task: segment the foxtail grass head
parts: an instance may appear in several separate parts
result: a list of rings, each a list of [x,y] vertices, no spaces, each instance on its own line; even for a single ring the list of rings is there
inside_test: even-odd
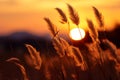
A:
[[[69,12],[70,18],[73,23],[77,25],[79,25],[80,21],[78,13],[77,13],[71,5],[67,4]]]

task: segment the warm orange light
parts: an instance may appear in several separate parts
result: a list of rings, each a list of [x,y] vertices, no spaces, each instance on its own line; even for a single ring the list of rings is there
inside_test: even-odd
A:
[[[69,36],[70,34],[70,37],[74,40],[82,40],[85,36],[85,31],[81,28],[75,28],[71,30]]]

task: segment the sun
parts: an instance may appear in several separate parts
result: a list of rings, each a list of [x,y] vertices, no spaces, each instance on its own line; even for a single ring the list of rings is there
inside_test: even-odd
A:
[[[72,29],[71,29],[69,34],[72,39],[75,40],[82,40],[85,36],[85,31],[81,28],[74,28]]]

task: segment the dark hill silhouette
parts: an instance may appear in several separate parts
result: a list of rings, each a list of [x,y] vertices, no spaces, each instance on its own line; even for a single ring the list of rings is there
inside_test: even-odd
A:
[[[12,56],[19,57],[21,57],[25,52],[26,50],[27,52],[25,45],[26,44],[30,44],[36,48],[36,49],[42,53],[45,53],[43,54],[47,53],[47,51],[51,50],[52,53],[53,48],[51,44],[51,40],[50,40],[49,36],[43,36],[45,37],[41,36],[37,36],[26,32],[16,32],[9,35],[5,36],[0,36],[0,59],[4,59],[3,60]]]
[[[112,42],[118,47],[120,47],[120,24],[116,24],[114,29],[111,31],[105,31],[105,35],[104,32],[99,31],[99,37],[102,38],[106,38],[110,40]]]
[[[48,51],[49,54],[49,51],[54,51],[53,47],[52,46],[50,36],[47,35],[43,37],[34,35],[26,32],[16,32],[9,35],[5,36],[0,36],[0,55],[0,59],[2,59],[1,57],[6,57],[6,55],[11,56],[18,56],[24,53],[26,49],[25,46],[25,44],[30,44],[34,46],[35,47],[37,47],[35,48],[43,53],[46,53]],[[100,32],[99,30],[99,37],[101,38],[105,38],[105,37],[109,39],[111,41],[118,47],[120,47],[120,41],[119,43],[120,39],[119,35],[120,31],[120,24],[118,24],[114,27],[116,27],[115,29],[111,31],[107,31],[106,30],[105,35],[104,37],[104,32]],[[87,42],[90,42],[91,40],[89,35],[87,32],[87,35],[85,39],[81,41],[80,42],[79,44],[83,43],[81,44],[83,44]],[[73,42],[75,42],[74,40]]]
[[[111,32],[109,31],[107,34],[108,39],[112,41],[113,43],[117,45],[117,47],[120,47],[120,24],[116,24],[115,27],[117,28],[113,28],[115,29]]]
[[[30,38],[36,39],[40,37],[39,36],[34,35],[27,32],[16,32],[11,34],[10,33],[9,38],[17,39],[18,40]]]

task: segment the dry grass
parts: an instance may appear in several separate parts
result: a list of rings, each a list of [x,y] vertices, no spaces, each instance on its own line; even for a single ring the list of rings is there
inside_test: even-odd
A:
[[[118,61],[119,59],[117,58],[118,54],[116,53],[117,49],[114,44],[110,42],[107,40],[100,40],[98,37],[98,32],[91,20],[87,20],[89,31],[91,37],[93,41],[91,44],[87,44],[87,51],[83,51],[86,52],[87,53],[80,53],[82,52],[76,47],[68,44],[67,41],[64,40],[64,43],[62,43],[60,38],[58,38],[59,36],[56,38],[57,44],[59,44],[60,45],[55,45],[56,42],[53,41],[54,46],[56,50],[60,54],[61,52],[62,56],[63,57],[59,56],[64,59],[65,58],[69,57],[69,58],[73,59],[73,63],[75,63],[74,69],[75,68],[79,67],[79,73],[73,75],[75,76],[74,80],[85,79],[85,77],[89,77],[92,80],[97,80],[95,79],[102,80],[119,80],[119,75],[115,68],[115,66],[119,64]],[[70,14],[70,18],[73,23],[77,25],[79,24],[79,17],[78,15],[71,5],[68,4],[67,3]],[[93,7],[94,12],[98,22],[99,26],[102,27],[104,26],[103,16],[101,14],[98,10],[97,8]],[[106,54],[110,52],[107,51],[107,52],[103,50],[99,44],[102,42],[99,41],[103,41],[102,43],[107,46],[110,51],[111,55]],[[60,67],[62,68],[64,75],[65,80],[67,75],[67,69],[64,68],[65,66]],[[77,75],[81,74],[84,74],[84,72],[85,70],[85,75],[83,75],[81,78]],[[112,57],[112,55],[114,59],[111,62],[111,58],[108,57]],[[60,15],[60,11],[58,11]],[[108,74],[106,73],[110,73],[111,74]],[[89,76],[86,75],[87,73]],[[62,20],[64,20],[63,17]],[[92,47],[89,46],[92,45]],[[89,62],[92,61],[94,62]],[[67,45],[65,44],[67,43]],[[85,55],[83,54],[87,54]],[[111,68],[110,66],[111,64]],[[72,77],[71,78],[72,80]]]
[[[59,8],[54,8],[57,10],[61,17],[61,21],[59,22],[63,23],[67,23],[68,22],[66,14]]]
[[[25,69],[23,65],[21,63],[20,65],[20,60],[17,58],[11,58],[5,61],[12,63],[13,63],[18,66],[21,71],[21,73],[23,76],[23,80],[29,80]],[[7,77],[7,76],[6,75],[6,77]]]
[[[51,39],[52,41],[53,46],[56,52],[55,51],[55,56],[54,56],[43,54],[43,56],[40,55],[40,51],[39,53],[32,45],[26,45],[27,51],[28,49],[29,54],[25,54],[25,56],[26,64],[37,71],[38,71],[40,78],[37,79],[44,80],[120,80],[120,68],[119,64],[120,60],[119,58],[120,56],[120,52],[118,48],[111,42],[107,39],[100,40],[98,36],[99,36],[98,31],[91,20],[87,20],[89,31],[90,37],[92,38],[93,42],[82,45],[86,48],[82,48],[76,47],[75,46],[69,43],[63,38],[58,35],[57,27],[51,22],[49,18],[44,18],[44,20],[48,23],[48,27],[53,38]],[[73,8],[71,5],[67,4],[70,14],[70,18],[75,25],[76,23],[77,27],[79,23],[79,17],[77,13]],[[93,7],[96,17],[98,20],[98,24],[100,24],[100,27],[104,26],[103,18],[101,14],[97,9],[98,8]],[[67,23],[68,21],[68,19],[65,14],[61,9],[57,8],[56,9],[61,16],[61,22],[63,23]],[[24,77],[24,80],[28,80],[27,75],[25,69],[22,65],[15,62],[15,63],[21,70]],[[100,43],[104,44],[107,48],[107,50],[103,50],[101,46],[100,47]],[[13,60],[7,60],[10,62]]]
[[[96,17],[99,25],[101,27],[105,26],[104,25],[103,16],[102,15],[97,8],[93,6],[94,7],[92,7]]]
[[[24,45],[27,47],[29,54],[26,54],[24,55],[26,63],[30,66],[33,67],[38,70],[41,68],[42,60],[41,59],[40,52],[39,52],[32,46],[28,44]]]
[[[78,13],[77,13],[71,5],[67,4],[69,11],[70,18],[73,23],[77,25],[79,25],[80,21]]]
[[[97,30],[94,26],[93,22],[92,21],[87,19],[88,27],[89,27],[88,30],[89,28],[89,33],[93,41],[94,42],[98,41],[98,34]]]
[[[50,30],[53,37],[54,37],[58,34],[57,27],[55,27],[55,26],[51,21],[49,18],[45,18],[43,19],[47,22],[49,30]]]

